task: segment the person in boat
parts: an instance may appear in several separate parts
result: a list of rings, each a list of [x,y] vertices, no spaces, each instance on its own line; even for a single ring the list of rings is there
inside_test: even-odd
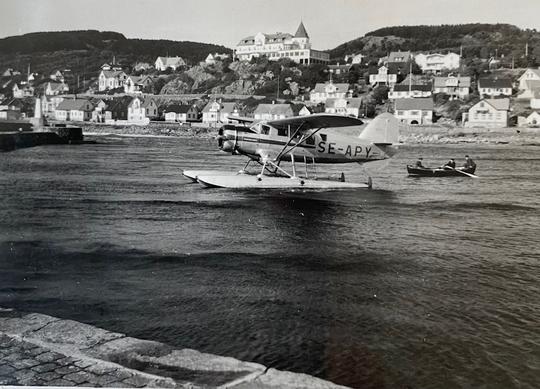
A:
[[[454,170],[456,166],[455,160],[452,158],[442,167],[445,169],[450,170]]]
[[[425,168],[425,166],[423,166],[423,158],[419,157],[415,164],[416,169],[417,168]]]
[[[471,169],[476,167],[476,163],[467,155],[465,157],[465,162],[463,166],[464,169]]]

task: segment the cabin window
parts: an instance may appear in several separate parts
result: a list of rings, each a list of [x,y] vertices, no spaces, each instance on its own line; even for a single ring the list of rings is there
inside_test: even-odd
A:
[[[313,136],[310,135],[305,141],[306,144],[309,145],[313,145],[315,144],[315,140]]]
[[[280,127],[281,128],[277,128],[277,132],[278,136],[284,136],[284,137],[288,136],[288,129]]]
[[[263,135],[269,135],[270,133],[270,127],[265,125],[262,125],[261,128],[261,132],[259,132]]]
[[[325,134],[320,134],[321,140],[325,142],[327,141],[327,135]]]

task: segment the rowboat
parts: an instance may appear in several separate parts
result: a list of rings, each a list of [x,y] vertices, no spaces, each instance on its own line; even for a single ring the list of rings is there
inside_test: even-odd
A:
[[[474,177],[476,166],[471,167],[467,168],[458,168],[454,169],[449,167],[440,167],[434,168],[416,167],[411,165],[407,165],[407,170],[409,175],[414,176],[423,176],[438,177],[455,176],[459,176],[463,177],[465,176]]]

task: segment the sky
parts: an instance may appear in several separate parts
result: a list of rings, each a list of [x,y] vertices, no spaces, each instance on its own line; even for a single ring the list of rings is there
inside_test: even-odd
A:
[[[378,28],[397,25],[478,23],[510,23],[522,28],[540,28],[540,0],[156,0],[0,0],[0,38],[32,32],[94,29],[104,31],[114,31],[122,33],[129,38],[184,40],[219,44],[232,48],[243,38],[258,33],[288,32],[294,34],[300,22],[303,22],[310,37],[313,48],[323,50],[330,49]]]

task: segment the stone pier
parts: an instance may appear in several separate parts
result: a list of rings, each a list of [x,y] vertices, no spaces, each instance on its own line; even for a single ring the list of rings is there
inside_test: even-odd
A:
[[[304,374],[276,370],[256,363],[245,362],[232,358],[203,353],[190,349],[177,349],[162,343],[134,338],[78,322],[35,313],[28,314],[0,308],[0,385],[55,386],[191,388],[232,388],[236,389],[307,388],[316,389],[345,388],[326,381]]]

